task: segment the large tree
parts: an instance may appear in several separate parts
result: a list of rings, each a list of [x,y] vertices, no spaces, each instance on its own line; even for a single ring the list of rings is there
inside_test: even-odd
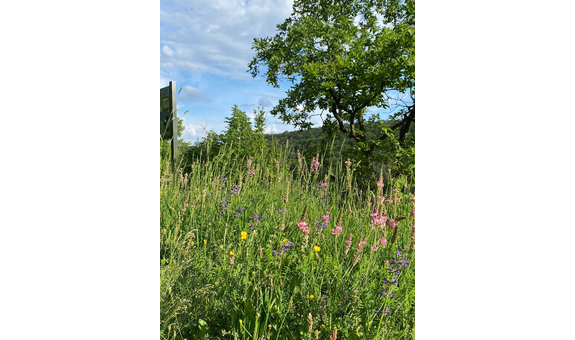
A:
[[[290,81],[292,85],[287,94],[270,112],[274,116],[278,115],[282,121],[303,129],[311,127],[310,116],[317,111],[327,112],[325,124],[330,124],[356,141],[365,156],[370,157],[373,151],[391,136],[396,136],[399,143],[404,144],[411,125],[415,120],[415,0],[294,0],[292,15],[277,26],[278,32],[274,37],[256,38],[252,47],[257,53],[248,66],[253,77],[264,73],[268,83],[278,88],[281,79]],[[407,94],[409,98],[402,109],[394,117],[393,124],[376,137],[368,140],[366,133],[367,109],[371,107],[386,108],[393,104],[390,98],[396,93]]]

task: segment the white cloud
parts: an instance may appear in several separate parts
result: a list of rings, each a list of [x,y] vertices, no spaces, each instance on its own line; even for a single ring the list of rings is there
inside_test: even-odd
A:
[[[164,47],[161,56],[161,64],[163,69],[169,69],[191,73],[193,75],[200,75],[206,73],[231,77],[237,79],[246,79],[251,77],[246,71],[254,53],[251,49],[253,39],[276,35],[276,25],[282,22],[291,14],[292,0],[252,0],[248,1],[240,0],[162,0],[160,14],[160,27],[161,43]]]
[[[162,49],[162,53],[167,56],[170,57],[172,57],[174,55],[174,51],[171,49],[166,45],[164,45]]]
[[[264,129],[264,133],[267,134],[274,133],[279,133],[280,131],[277,125],[275,124],[270,124],[272,125],[267,125]]]
[[[188,85],[184,86],[179,96],[178,95],[178,100],[180,100],[184,102],[211,102],[211,100],[206,96],[204,92],[197,88],[192,87]]]
[[[267,98],[265,97],[263,97],[257,102],[264,107],[268,107],[272,106],[272,105],[271,101]]]

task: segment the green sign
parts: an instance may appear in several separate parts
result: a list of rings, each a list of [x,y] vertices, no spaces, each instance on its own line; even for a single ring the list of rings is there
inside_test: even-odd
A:
[[[178,147],[177,124],[178,120],[177,116],[176,95],[176,85],[175,81],[170,81],[169,86],[160,89],[160,126],[161,138],[165,140],[171,139],[171,153],[173,170],[176,171],[176,169],[179,165],[178,158]]]
[[[172,87],[168,86],[160,89],[160,132],[163,139],[172,139],[174,132],[173,125],[174,127],[173,120],[174,120],[172,112],[172,97],[171,88]]]

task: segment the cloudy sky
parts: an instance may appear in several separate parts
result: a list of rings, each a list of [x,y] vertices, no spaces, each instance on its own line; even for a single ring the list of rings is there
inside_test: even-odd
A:
[[[184,88],[178,97],[178,112],[186,127],[183,137],[186,141],[195,142],[204,135],[204,122],[207,131],[212,130],[218,133],[225,129],[224,118],[231,116],[231,109],[234,104],[253,117],[254,110],[260,103],[268,113],[279,99],[285,97],[285,92],[290,86],[286,81],[278,90],[267,84],[261,75],[254,78],[247,72],[248,64],[255,54],[251,47],[254,38],[261,38],[276,35],[276,25],[283,22],[291,14],[292,0],[161,0],[160,13],[160,87],[168,86],[170,80],[176,81],[177,89]],[[266,133],[275,133],[295,130],[292,126],[284,124],[277,118],[268,114]],[[321,117],[313,117],[312,121],[316,127],[321,125]]]
[[[251,47],[254,38],[275,35],[277,24],[283,22],[291,13],[292,0],[160,0],[160,87],[168,86],[170,80],[175,81],[178,89],[184,87],[178,98],[179,116],[184,119],[186,129],[183,136],[185,140],[194,142],[204,134],[204,121],[207,129],[220,133],[225,127],[224,118],[230,116],[232,105],[238,105],[240,109],[253,116],[254,109],[261,103],[267,112],[284,96],[288,86],[277,89],[267,85],[262,77],[253,78],[247,71],[249,62],[254,55]],[[267,132],[280,132],[294,128],[283,124],[275,117],[267,116]]]

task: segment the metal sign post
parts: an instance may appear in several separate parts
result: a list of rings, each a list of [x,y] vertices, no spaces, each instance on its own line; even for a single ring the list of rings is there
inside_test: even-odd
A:
[[[177,150],[178,142],[177,138],[178,136],[177,129],[178,125],[176,97],[176,85],[175,81],[170,81],[169,86],[160,89],[160,100],[161,104],[160,119],[160,130],[161,138],[165,140],[171,139],[171,145],[172,165],[175,172],[178,163],[178,148]]]

